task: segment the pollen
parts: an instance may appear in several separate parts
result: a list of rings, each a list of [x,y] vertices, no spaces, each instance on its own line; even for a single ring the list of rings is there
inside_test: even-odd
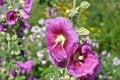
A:
[[[79,56],[79,60],[83,60],[83,56]]]
[[[65,42],[65,36],[64,36],[61,34],[60,36],[59,34],[55,40],[56,43],[61,43],[63,45]]]

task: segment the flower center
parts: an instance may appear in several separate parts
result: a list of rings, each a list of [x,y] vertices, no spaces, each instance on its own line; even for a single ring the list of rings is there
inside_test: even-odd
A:
[[[15,16],[14,18],[14,15],[11,15],[10,18],[12,20],[14,20]]]
[[[84,63],[85,55],[79,54],[77,51],[77,53],[73,55],[73,60],[79,62]]]
[[[58,36],[55,40],[56,43],[61,43],[63,45],[65,41],[65,37],[61,34],[59,35]]]
[[[81,54],[78,58],[79,60],[83,60],[83,54],[81,57]]]

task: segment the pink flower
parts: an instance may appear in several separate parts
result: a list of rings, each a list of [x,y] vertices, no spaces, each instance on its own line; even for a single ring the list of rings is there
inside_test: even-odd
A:
[[[57,17],[58,15],[58,9],[56,8],[47,7],[46,9],[47,13],[47,17],[51,18],[52,17]]]
[[[31,60],[27,61],[25,63],[21,62],[21,61],[16,64],[16,66],[18,70],[18,74],[21,74],[19,73],[24,74],[25,72],[30,73],[34,64],[35,63]]]
[[[23,19],[27,20],[29,17],[32,6],[33,0],[24,0],[25,2],[23,8],[22,6],[22,10],[21,14]]]
[[[73,44],[78,43],[79,39],[78,41],[78,35],[75,31],[75,30],[70,23],[66,18],[58,17],[56,18],[48,19],[46,22],[46,31],[47,29],[46,34],[46,42],[47,48],[49,52],[49,57],[51,62],[56,65],[60,67],[65,67],[66,61],[66,60],[70,54],[69,53],[69,52],[72,48]]]
[[[21,26],[20,24],[22,30],[25,30],[29,28],[30,26],[26,20],[25,20],[21,22]]]
[[[0,6],[3,6],[4,3],[3,0],[0,0]]]
[[[97,73],[100,71],[101,67],[101,65],[97,55],[93,50],[92,52],[92,49],[90,45],[86,43],[84,43],[80,46],[77,47],[79,48],[74,49],[72,54],[70,58],[69,59],[68,65],[67,66],[67,70],[69,74],[74,76],[77,80],[94,80],[94,77],[96,74]]]
[[[33,0],[24,0],[25,2],[25,3],[23,7],[24,10],[28,13],[30,13],[32,6]]]
[[[15,75],[15,72],[13,68],[10,68],[9,74],[13,76]]]
[[[34,76],[31,76],[26,79],[27,80],[36,80],[38,79]]]
[[[4,31],[3,30],[3,27],[1,23],[0,24],[0,32]]]
[[[11,25],[13,25],[17,22],[18,18],[17,14],[14,10],[10,10],[12,11],[7,12],[6,17],[6,22]]]

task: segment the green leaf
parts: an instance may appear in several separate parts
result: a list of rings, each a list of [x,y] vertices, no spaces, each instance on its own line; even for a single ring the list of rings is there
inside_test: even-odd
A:
[[[91,4],[86,1],[82,1],[79,7],[79,8],[86,9],[90,6],[90,5]]]
[[[78,34],[81,36],[88,36],[90,33],[90,31],[83,27],[82,27],[78,29],[77,30]]]

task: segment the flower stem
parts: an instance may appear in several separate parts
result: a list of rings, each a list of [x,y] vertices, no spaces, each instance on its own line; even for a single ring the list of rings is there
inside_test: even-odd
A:
[[[73,0],[73,9],[77,8],[76,7],[76,0]]]
[[[10,49],[10,41],[8,41],[8,52]]]

